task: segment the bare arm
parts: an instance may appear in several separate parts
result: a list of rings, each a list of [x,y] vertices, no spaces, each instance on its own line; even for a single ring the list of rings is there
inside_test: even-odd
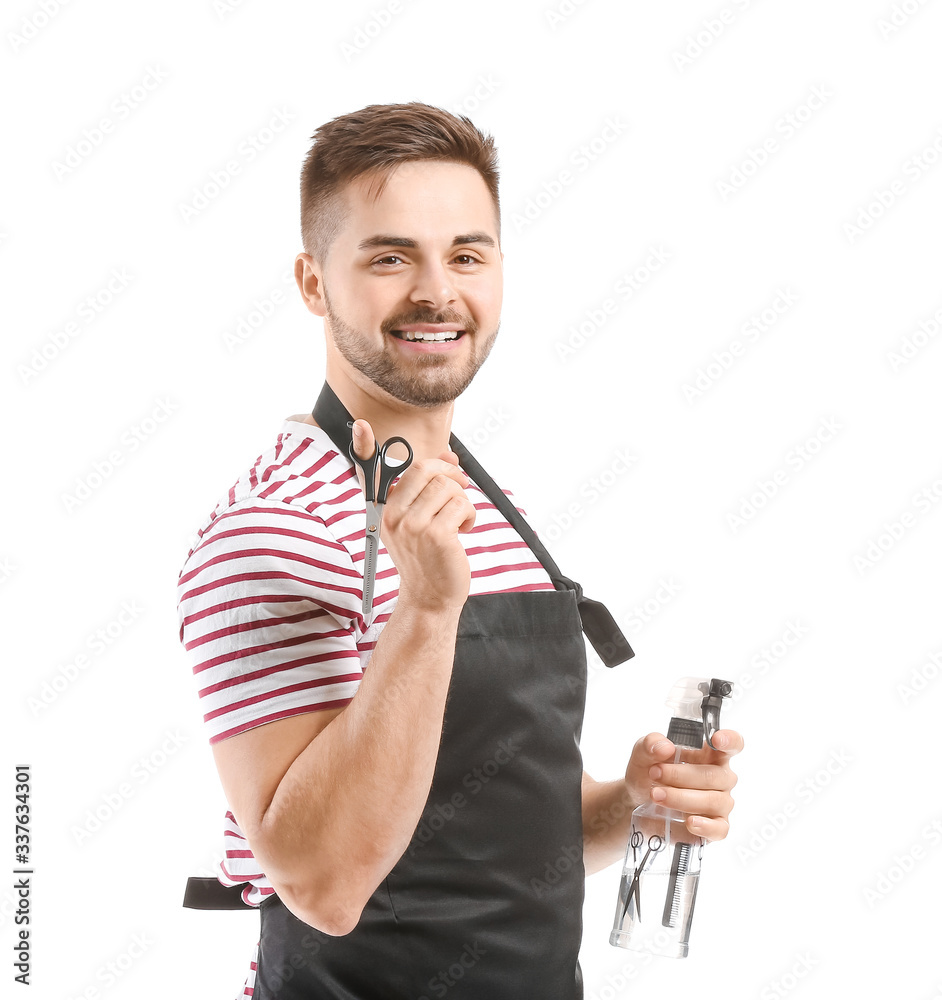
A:
[[[384,514],[383,539],[401,575],[398,604],[382,632],[354,699],[344,709],[315,712],[261,726],[214,745],[214,755],[227,797],[257,859],[285,905],[300,919],[329,934],[345,934],[354,928],[368,898],[406,850],[427,799],[439,751],[445,703],[453,664],[458,619],[470,586],[470,569],[457,532],[471,528],[475,511],[462,490],[468,481],[452,461],[415,462],[392,491]]]

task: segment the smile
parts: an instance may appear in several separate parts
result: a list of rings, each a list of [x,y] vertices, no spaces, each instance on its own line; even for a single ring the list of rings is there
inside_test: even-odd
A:
[[[464,331],[441,331],[437,332],[407,331],[395,330],[391,333],[399,339],[410,341],[438,342],[455,340],[463,335]]]

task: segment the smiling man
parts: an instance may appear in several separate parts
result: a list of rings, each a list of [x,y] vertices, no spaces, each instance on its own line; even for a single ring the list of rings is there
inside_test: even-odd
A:
[[[699,762],[673,766],[673,745],[657,732],[637,740],[623,779],[598,783],[583,773],[579,748],[585,693],[585,635],[614,663],[633,655],[617,628],[557,567],[507,496],[450,434],[454,404],[487,357],[498,331],[503,290],[495,149],[468,120],[418,103],[368,107],[319,128],[301,174],[303,252],[296,260],[296,280],[307,309],[325,320],[327,382],[312,413],[287,419],[275,444],[232,486],[205,523],[178,582],[181,635],[193,661],[213,753],[228,801],[226,859],[218,882],[195,884],[188,906],[259,906],[262,934],[244,995],[268,998],[458,998],[576,1000],[583,995],[578,960],[584,875],[622,857],[632,807],[652,799],[685,812],[690,833],[712,840],[726,836],[734,778],[728,760],[743,744],[737,733],[721,731]],[[362,458],[394,434],[408,439],[416,458],[393,487],[386,504],[371,620],[362,615],[365,499],[348,452],[350,441]]]

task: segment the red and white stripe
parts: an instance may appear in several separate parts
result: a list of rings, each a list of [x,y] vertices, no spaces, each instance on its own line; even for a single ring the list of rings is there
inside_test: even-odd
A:
[[[234,485],[206,520],[181,572],[178,587],[180,638],[190,656],[210,742],[214,743],[272,721],[320,709],[347,705],[353,697],[383,626],[395,607],[400,581],[385,547],[379,550],[372,625],[367,630],[361,614],[365,528],[365,503],[350,460],[339,454],[321,428],[288,419],[276,441]],[[460,536],[472,566],[471,595],[554,589],[548,575],[531,550],[474,483],[466,491],[477,512],[474,530]],[[226,813],[220,881],[228,885],[244,884],[243,900],[256,906],[272,891],[232,813]],[[251,997],[254,984],[254,962],[243,995]]]

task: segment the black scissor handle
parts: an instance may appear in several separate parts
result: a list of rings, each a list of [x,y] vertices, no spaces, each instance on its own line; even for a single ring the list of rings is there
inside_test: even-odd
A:
[[[378,503],[385,504],[388,494],[389,487],[393,479],[402,474],[412,463],[414,455],[411,446],[402,436],[395,436],[388,439],[378,451],[380,466],[380,476],[377,500]],[[397,443],[404,445],[408,453],[406,458],[401,464],[389,465],[386,461],[386,455],[389,447]]]
[[[356,455],[352,441],[349,447],[349,454],[352,460],[363,472],[366,501],[382,504],[386,502],[389,487],[393,479],[400,475],[411,465],[414,456],[412,448],[406,440],[398,435],[390,438],[381,446],[376,445],[372,456],[364,459]],[[397,443],[403,444],[408,452],[406,460],[399,465],[389,465],[386,461],[386,455],[390,446]],[[380,472],[378,493],[376,487],[376,471],[378,463]]]
[[[350,443],[348,451],[350,457],[363,473],[365,498],[369,502],[375,501],[375,473],[377,462],[379,458],[379,449],[374,446],[374,453],[368,458],[360,458],[356,453],[354,443]]]

